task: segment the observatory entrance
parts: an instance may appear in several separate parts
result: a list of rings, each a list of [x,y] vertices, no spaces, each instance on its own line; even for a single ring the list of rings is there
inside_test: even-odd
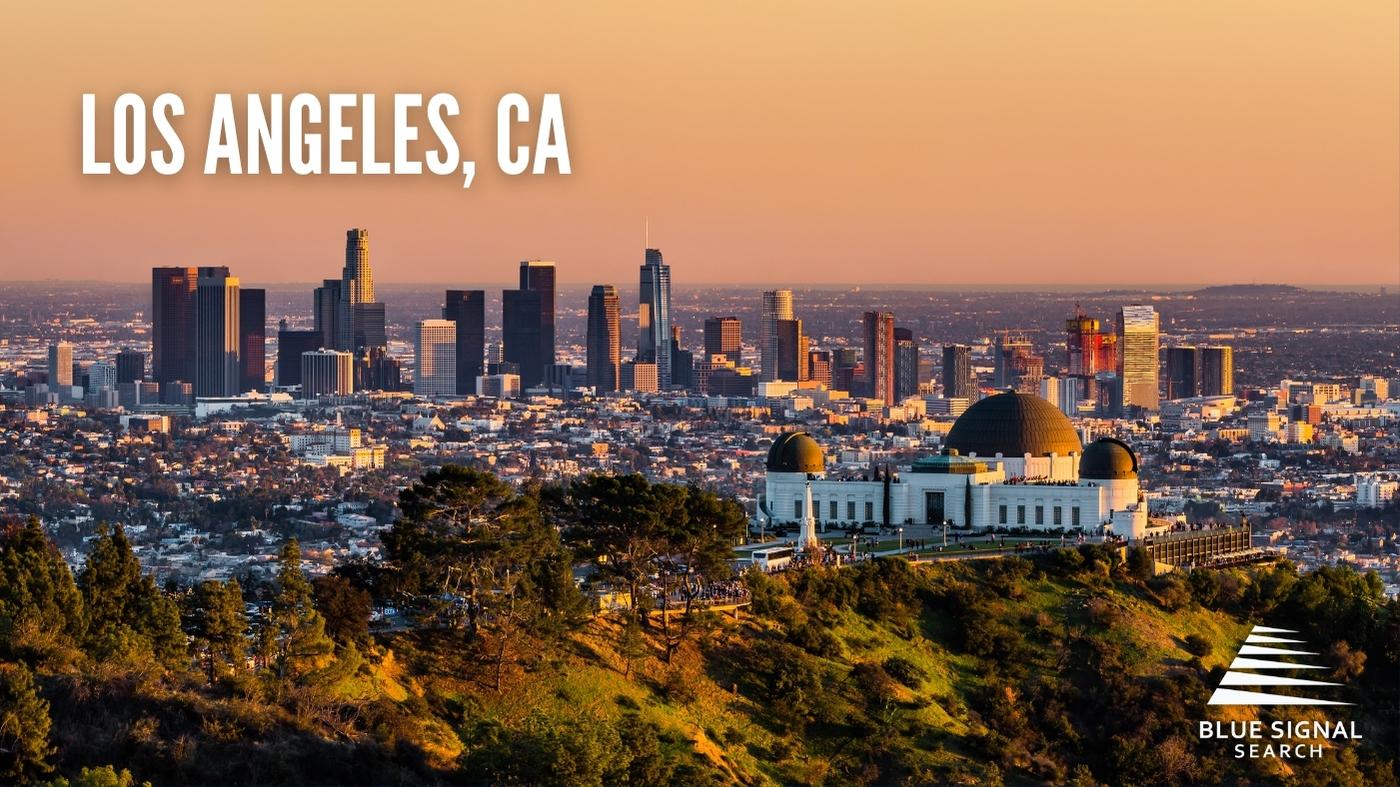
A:
[[[945,493],[942,491],[925,491],[925,522],[931,524],[941,524],[945,519]]]

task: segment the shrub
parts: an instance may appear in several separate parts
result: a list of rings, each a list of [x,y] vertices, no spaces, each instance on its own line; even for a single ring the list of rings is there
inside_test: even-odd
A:
[[[1213,651],[1213,646],[1209,640],[1198,634],[1191,634],[1186,637],[1184,643],[1184,649],[1193,655],[1199,657],[1203,657],[1208,655]]]
[[[917,689],[927,677],[927,672],[912,661],[899,656],[891,656],[885,660],[883,666],[886,672],[897,681],[912,689]]]

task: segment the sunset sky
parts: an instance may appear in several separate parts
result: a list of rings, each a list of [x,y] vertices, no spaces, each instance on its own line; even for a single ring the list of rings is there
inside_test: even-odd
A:
[[[369,227],[377,279],[384,282],[502,283],[522,258],[555,259],[563,282],[635,285],[646,217],[678,283],[999,285],[1278,282],[1298,284],[1400,284],[1400,9],[1393,0],[1322,3],[1315,0],[1013,3],[933,2],[610,3],[13,3],[0,30],[0,80],[7,101],[0,129],[0,279],[147,279],[151,265],[227,264],[248,283],[303,282],[338,275],[346,227]],[[382,108],[394,92],[453,92],[462,103],[457,135],[481,170],[471,190],[452,177],[204,176],[201,171],[212,93],[377,92]],[[94,91],[104,112],[125,91],[181,94],[189,113],[177,122],[190,160],[177,176],[82,176],[80,94]],[[494,108],[500,94],[563,96],[574,175],[505,177],[494,166]]]

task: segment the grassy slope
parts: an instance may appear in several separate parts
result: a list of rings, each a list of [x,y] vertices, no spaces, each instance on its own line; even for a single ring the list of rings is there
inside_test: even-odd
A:
[[[480,715],[517,729],[532,712],[586,724],[592,719],[614,719],[632,710],[661,726],[672,749],[688,749],[742,782],[763,783],[821,780],[824,753],[807,750],[776,756],[781,736],[768,726],[764,704],[720,684],[706,671],[705,659],[694,645],[683,649],[669,667],[657,655],[637,661],[630,676],[617,649],[618,625],[600,618],[573,636],[571,648],[547,655],[548,666],[530,675],[517,675],[501,693],[451,676],[416,677],[414,692],[469,703]],[[1031,645],[1032,670],[1054,670],[1058,654],[1049,651],[1033,630],[1047,623],[1058,630],[1087,624],[1087,598],[1099,595],[1126,614],[1112,632],[1133,656],[1130,667],[1140,674],[1160,673],[1164,665],[1184,664],[1192,658],[1181,646],[1188,634],[1200,634],[1215,646],[1203,660],[1208,667],[1226,663],[1244,636],[1247,627],[1224,614],[1198,609],[1166,612],[1125,586],[1095,590],[1071,581],[1027,579],[1023,598],[997,602],[997,618],[1019,629]],[[942,752],[934,752],[934,759],[962,759],[960,740],[978,730],[978,721],[967,711],[966,698],[983,685],[977,658],[956,651],[945,611],[925,609],[920,635],[907,640],[851,610],[842,611],[834,631],[844,647],[841,656],[823,660],[835,675],[844,675],[852,664],[900,656],[918,665],[929,677],[914,691],[902,687],[903,712],[940,734]],[[746,615],[738,623],[728,618],[712,636],[718,640],[747,637],[778,624]],[[978,582],[975,570],[923,566],[920,571],[960,571]],[[667,691],[667,683],[685,685],[684,692]],[[444,756],[455,747],[443,744]]]

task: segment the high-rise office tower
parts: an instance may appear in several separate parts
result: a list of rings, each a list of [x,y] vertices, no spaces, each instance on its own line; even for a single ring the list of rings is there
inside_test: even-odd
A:
[[[117,383],[127,383],[144,380],[145,376],[145,354],[139,351],[127,349],[123,349],[117,353],[116,358]]]
[[[681,331],[681,326],[672,324],[671,329],[671,336],[669,344],[671,387],[682,390],[689,390],[693,387],[694,357],[693,353],[682,346]]]
[[[622,390],[645,393],[659,391],[659,381],[656,364],[651,362],[628,361],[621,364],[619,386]]]
[[[195,375],[195,308],[197,281],[202,270],[221,270],[227,275],[228,268],[156,267],[152,269],[152,378],[162,385],[178,381],[193,382]]]
[[[1228,346],[1207,346],[1200,348],[1200,395],[1205,396],[1230,396],[1234,394],[1232,348]]]
[[[344,396],[353,393],[353,353],[344,351],[322,349],[306,351],[300,354],[300,369],[298,373],[302,390],[301,399],[311,399],[323,396]],[[279,367],[281,359],[279,354]]]
[[[194,393],[195,397],[214,397],[229,396],[239,393],[242,369],[239,362],[241,333],[240,322],[240,283],[238,278],[229,275],[226,268],[200,268],[197,278],[195,308],[195,364]]]
[[[968,345],[950,344],[943,347],[942,379],[943,383],[943,397],[948,398],[959,398],[971,401],[976,398],[976,388],[972,370],[971,349]]]
[[[599,393],[617,391],[620,383],[620,302],[616,288],[611,285],[595,285],[592,289],[588,301],[586,344],[586,384],[594,388]]]
[[[737,364],[741,362],[742,333],[741,322],[737,317],[715,317],[706,318],[704,325],[704,360],[708,361],[713,355],[723,355],[729,360]]]
[[[821,384],[829,389],[832,385],[832,359],[830,351],[818,350],[808,350],[808,366],[809,378],[812,382]]]
[[[803,332],[802,321],[798,319],[777,320],[778,344],[777,364],[779,380],[800,382],[808,379],[807,359],[809,350],[808,339]]]
[[[416,395],[431,397],[455,395],[457,381],[455,364],[456,334],[455,324],[447,320],[436,319],[418,321],[415,334],[415,373],[413,390]]]
[[[75,382],[73,370],[73,345],[65,340],[49,345],[48,350],[47,373],[47,381],[51,392],[61,386],[73,386]]]
[[[239,295],[240,373],[239,392],[262,391],[266,388],[266,310],[265,289],[240,289]]]
[[[894,387],[895,402],[901,402],[919,392],[919,352],[910,329],[896,327],[894,333],[895,344],[894,357],[895,378]]]
[[[1122,388],[1122,404],[1124,408],[1136,406],[1151,411],[1157,410],[1159,405],[1159,317],[1154,307],[1147,305],[1129,305],[1121,308],[1117,316],[1116,324],[1118,339],[1118,375]]]
[[[375,302],[375,291],[369,252],[368,230],[353,228],[346,232],[345,264],[342,271],[337,318],[336,345],[338,349],[357,350],[357,334],[360,330],[357,324],[355,305]]]
[[[385,307],[382,302],[368,302],[352,305],[353,338],[351,343],[354,351],[361,355],[369,351],[385,348],[387,345]]]
[[[103,361],[98,361],[91,364],[87,369],[85,376],[86,381],[84,384],[85,392],[90,393],[98,391],[115,391],[117,384],[117,374],[115,364]]]
[[[543,368],[555,363],[556,339],[555,318],[556,284],[556,267],[554,262],[541,260],[528,260],[520,262],[519,281],[519,290],[536,292],[538,296],[538,337],[539,347],[538,352],[541,373],[539,380],[532,381],[525,378],[522,370],[522,384],[526,386],[535,385],[544,380]]]
[[[523,388],[536,387],[544,381],[545,362],[541,354],[541,294],[537,291],[523,289],[502,291],[502,350],[503,362],[517,365]]]
[[[832,386],[833,390],[853,392],[858,384],[863,384],[864,380],[857,380],[855,372],[858,366],[858,351],[854,348],[843,347],[832,350]]]
[[[322,286],[313,290],[313,312],[315,329],[323,335],[318,346],[331,349],[338,347],[339,318],[342,287],[342,281],[338,279],[325,279]]]
[[[353,228],[346,231],[346,243],[345,264],[342,276],[342,280],[345,291],[345,296],[350,304],[375,302],[375,291],[368,246],[368,230]]]
[[[275,374],[276,385],[283,387],[297,386],[302,384],[302,354],[322,348],[322,332],[315,330],[290,330],[284,319],[279,322],[277,337],[277,356]]]
[[[1199,396],[1199,382],[1200,354],[1197,347],[1190,346],[1180,346],[1166,348],[1166,400],[1173,400]]]
[[[357,372],[360,387],[376,390],[391,391],[401,390],[401,365],[398,359],[391,357],[388,353],[386,346],[365,351],[360,354]]]
[[[865,395],[891,404],[895,403],[895,334],[894,316],[892,312],[865,312],[864,317],[864,371]]]
[[[456,323],[456,356],[457,394],[462,395],[474,394],[476,390],[476,378],[485,373],[485,292],[481,290],[447,290],[443,318]]]
[[[669,265],[665,264],[660,250],[647,248],[640,274],[638,360],[644,362],[655,362],[657,366],[658,384],[662,390],[670,387],[672,382],[670,350],[671,346],[671,275]]]
[[[1016,387],[1021,380],[1017,370],[1026,365],[1026,361],[1017,361],[1020,356],[1034,356],[1032,341],[1027,336],[1018,333],[1006,332],[997,336],[994,348],[994,366],[993,385],[1000,390]]]
[[[780,351],[778,334],[780,321],[794,319],[792,293],[790,289],[764,291],[761,316],[760,335],[760,381],[772,381],[780,379],[779,362]]]

